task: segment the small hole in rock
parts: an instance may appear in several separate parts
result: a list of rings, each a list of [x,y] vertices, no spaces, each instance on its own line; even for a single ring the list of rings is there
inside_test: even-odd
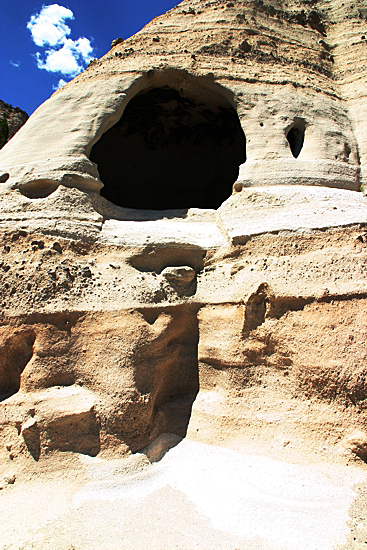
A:
[[[41,199],[47,197],[56,191],[59,186],[58,184],[47,182],[49,181],[37,181],[29,184],[24,185],[18,188],[19,192],[24,196],[30,199]]]
[[[298,157],[302,149],[304,143],[305,129],[306,125],[304,119],[299,118],[295,118],[292,126],[289,130],[286,137],[289,143],[292,154],[296,159]]]

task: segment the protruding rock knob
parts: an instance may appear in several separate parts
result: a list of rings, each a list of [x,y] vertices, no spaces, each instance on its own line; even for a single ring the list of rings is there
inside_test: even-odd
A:
[[[166,278],[169,282],[173,283],[188,284],[192,282],[196,274],[194,269],[190,267],[186,266],[181,266],[179,267],[167,267],[161,272],[162,276]]]
[[[111,48],[112,48],[118,44],[123,42],[123,39],[121,37],[117,37],[119,38],[114,39],[111,44]]]

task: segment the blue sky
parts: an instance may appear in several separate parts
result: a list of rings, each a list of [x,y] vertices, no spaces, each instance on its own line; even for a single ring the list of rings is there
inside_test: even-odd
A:
[[[73,0],[54,3],[35,0],[6,0],[2,6],[2,24],[0,48],[0,99],[14,106],[18,106],[30,114],[44,101],[48,98],[62,81],[68,81],[87,65],[90,58],[99,58],[109,50],[112,40],[120,36],[125,39],[139,30],[154,17],[163,13],[177,4],[179,0],[107,0],[103,2],[95,0]]]

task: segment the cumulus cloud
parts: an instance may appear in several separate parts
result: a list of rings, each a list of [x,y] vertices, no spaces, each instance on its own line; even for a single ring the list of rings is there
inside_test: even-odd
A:
[[[47,45],[54,46],[61,42],[71,33],[71,29],[65,23],[65,19],[74,19],[73,11],[57,4],[51,4],[53,5],[43,6],[40,14],[32,15],[29,22],[27,23],[27,27],[31,32],[34,43],[38,46],[42,46]]]
[[[90,56],[93,50],[93,49],[88,38],[83,37],[78,39],[78,40],[74,42],[75,46],[78,50],[84,59],[90,59]]]
[[[10,59],[10,64],[17,68],[19,68],[21,64],[20,62],[14,62],[11,60]]]
[[[65,22],[66,19],[74,19],[74,15],[71,10],[63,6],[56,4],[44,6],[38,14],[32,15],[27,25],[32,35],[32,39],[37,46],[47,48],[44,52],[36,52],[37,67],[52,73],[59,73],[64,76],[70,78],[75,76],[81,72],[90,61],[93,50],[90,40],[84,37],[80,37],[76,40],[67,37],[71,34],[71,29]]]
[[[82,70],[84,61],[89,59],[89,55],[92,51],[92,47],[88,43],[88,48],[83,42],[81,46],[79,40],[86,40],[89,43],[88,39],[79,39],[78,41],[74,41],[70,39],[66,39],[60,49],[47,50],[45,53],[45,59],[43,59],[40,53],[36,53],[37,65],[40,69],[44,69],[50,72],[59,73],[69,76],[73,76],[77,74]]]
[[[57,85],[53,86],[53,89],[56,90],[57,90],[62,87],[66,84],[67,84],[67,81],[63,80],[65,79],[60,79]]]

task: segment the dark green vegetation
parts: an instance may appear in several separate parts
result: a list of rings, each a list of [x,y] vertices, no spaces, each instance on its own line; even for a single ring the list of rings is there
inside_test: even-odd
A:
[[[8,139],[9,132],[8,123],[6,119],[7,118],[1,118],[0,121],[0,149],[4,146]]]

